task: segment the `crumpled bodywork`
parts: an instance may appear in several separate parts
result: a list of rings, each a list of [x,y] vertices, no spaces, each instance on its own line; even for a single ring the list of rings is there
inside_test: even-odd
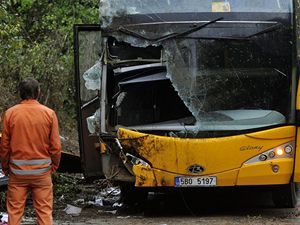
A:
[[[203,139],[192,139],[174,138],[152,135],[148,135],[138,132],[120,128],[117,132],[125,151],[138,156],[142,159],[146,159],[149,166],[138,164],[133,165],[133,170],[136,174],[136,186],[142,186],[146,187],[157,186],[174,186],[174,176],[196,176],[188,168],[192,165],[200,165],[205,169],[197,176],[218,176],[218,186],[232,186],[244,184],[251,185],[251,184],[267,182],[288,182],[288,177],[286,173],[276,174],[277,179],[271,179],[270,177],[275,176],[271,169],[272,164],[277,160],[267,161],[260,167],[260,171],[255,169],[255,165],[245,165],[244,163],[250,158],[275,146],[295,140],[294,139],[295,128],[291,127],[287,127],[283,130],[278,129],[247,135],[241,135],[230,137]],[[290,171],[292,166],[292,158],[287,161],[280,164],[287,174]],[[257,146],[256,136],[262,137],[260,142],[260,146]],[[251,170],[251,176],[257,176],[255,181],[248,177]],[[247,149],[247,146],[256,146],[254,150]]]
[[[206,169],[202,175],[218,175],[218,185],[229,186],[240,184],[237,180],[239,169],[245,161],[262,151],[287,142],[292,141],[294,129],[289,128],[288,135],[274,140],[261,140],[263,144],[255,145],[257,141],[244,134],[266,128],[287,125],[294,121],[295,116],[292,112],[295,106],[291,98],[293,78],[291,54],[292,50],[291,42],[293,34],[290,24],[290,2],[281,0],[271,1],[245,1],[147,0],[100,0],[100,19],[104,46],[101,60],[84,74],[85,80],[92,83],[87,88],[99,91],[101,109],[88,119],[90,133],[97,133],[97,127],[102,127],[99,141],[107,144],[106,151],[102,151],[106,158],[112,155],[122,161],[130,173],[136,175],[136,186],[174,186],[174,174],[189,176],[186,168],[200,164]],[[241,151],[246,146],[254,146],[256,151]],[[265,163],[266,174],[273,173],[269,170],[271,164]],[[291,163],[289,158],[285,168],[289,170]],[[287,178],[285,173],[280,182],[285,182]],[[114,137],[122,143],[115,144]],[[105,168],[109,170],[110,165],[106,164]]]

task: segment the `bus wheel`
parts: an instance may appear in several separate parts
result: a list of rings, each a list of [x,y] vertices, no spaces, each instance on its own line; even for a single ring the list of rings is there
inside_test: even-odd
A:
[[[276,186],[272,192],[272,198],[274,203],[276,207],[281,208],[293,208],[296,206],[297,202],[297,191],[296,184],[293,182],[288,183],[290,184],[284,185]]]

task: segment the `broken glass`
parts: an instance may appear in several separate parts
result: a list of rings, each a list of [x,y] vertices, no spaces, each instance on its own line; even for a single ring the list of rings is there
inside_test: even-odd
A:
[[[86,71],[83,75],[83,77],[85,81],[85,87],[89,90],[100,90],[101,86],[102,67],[102,64],[99,60],[98,62]]]
[[[87,89],[85,85],[85,81],[83,76],[84,72],[88,71],[95,63],[95,62],[99,61],[99,56],[102,54],[103,50],[103,41],[101,36],[101,32],[97,31],[89,31],[87,32],[83,31],[79,31],[78,36],[78,42],[79,50],[78,48],[79,58],[79,70],[78,72],[80,75],[79,79],[80,83],[80,97],[83,103],[85,103],[89,101],[93,98],[98,95],[98,90],[92,91],[94,90],[88,89]]]
[[[171,130],[175,131],[190,130],[197,132],[203,130],[231,130],[248,129],[285,123],[290,120],[290,103],[285,100],[290,98],[291,66],[291,60],[287,55],[291,48],[288,35],[279,28],[283,25],[273,21],[245,23],[215,20],[198,22],[184,21],[180,23],[165,20],[162,14],[177,12],[213,12],[213,1],[197,1],[171,0],[130,0],[125,2],[120,0],[100,0],[100,6],[102,26],[112,28],[107,35],[113,37],[119,42],[128,44],[134,47],[139,47],[142,52],[147,46],[162,46],[161,60],[166,68],[166,72],[159,75],[154,73],[138,74],[116,82],[119,88],[115,102],[117,113],[117,124],[141,130]],[[246,1],[228,0],[232,12],[291,12],[291,1],[275,0]],[[120,27],[116,27],[115,19],[138,14],[147,16],[149,24],[124,24]],[[171,92],[175,91],[184,105],[179,104]],[[242,41],[237,39],[251,36],[252,40]],[[142,58],[136,58],[137,63],[143,63]],[[187,107],[190,115],[180,108]],[[192,121],[190,116],[194,117],[195,121],[186,123],[182,121]],[[168,78],[168,82],[161,78],[165,76]],[[163,106],[168,103],[169,109]],[[171,84],[170,90],[166,87]],[[157,97],[161,90],[162,94]]]
[[[87,118],[87,126],[90,134],[94,134],[99,133],[100,127],[100,109],[98,109],[92,116],[88,117]]]
[[[232,41],[228,41],[226,45],[218,40],[206,40],[188,39],[174,40],[176,39],[163,42],[163,57],[167,70],[167,76],[181,99],[197,121],[193,126],[184,126],[180,123],[174,122],[169,124],[165,123],[157,123],[147,126],[147,121],[150,122],[151,118],[132,118],[131,123],[139,121],[140,125],[144,120],[145,124],[140,126],[135,125],[134,128],[143,129],[159,130],[166,129],[179,131],[185,129],[198,131],[201,130],[217,130],[248,129],[256,127],[267,126],[285,123],[288,116],[288,104],[277,100],[280,95],[288,98],[288,75],[289,63],[279,65],[274,63],[276,59],[269,57],[264,60],[259,53],[255,52],[255,44],[251,43],[241,43]],[[132,79],[119,83],[119,85],[126,85],[157,80],[157,75],[152,75]],[[143,105],[144,109],[143,113],[150,114]],[[254,93],[251,91],[256,89],[261,90]],[[262,67],[257,68],[258,61]],[[279,92],[273,93],[274,88]],[[227,52],[227,57],[225,58],[224,52]],[[135,96],[136,102],[145,100],[138,100]],[[124,95],[120,99],[124,100]],[[139,41],[143,44],[143,40]],[[146,96],[145,92],[142,96]],[[122,105],[118,102],[118,106]],[[129,108],[133,110],[133,106]]]
[[[279,116],[271,117],[275,120],[269,120],[269,124],[285,123],[285,116],[288,117],[288,103],[278,102],[279,97],[274,96],[274,90],[281,92],[281,96],[289,97],[289,89],[287,73],[289,66],[282,64],[279,65],[274,63],[276,59],[269,56],[264,60],[258,52],[253,51],[254,44],[248,43],[244,43],[237,45],[233,42],[228,42],[225,46],[219,41],[203,41],[187,39],[188,40],[175,41],[175,40],[168,42],[164,45],[168,75],[175,89],[197,121],[197,128],[200,130],[202,125],[210,121],[214,125],[224,125],[228,124],[237,125],[241,125],[243,119],[247,119],[243,115],[250,115],[248,110],[252,110],[251,116],[259,118],[263,110],[270,110]],[[226,115],[226,111],[236,110],[241,118],[234,116],[220,116],[220,114]],[[264,124],[262,120],[256,122],[249,120],[249,125],[253,125]],[[255,58],[250,59],[247,54],[257,54]],[[275,67],[279,66],[283,73],[279,73]],[[255,114],[254,109],[258,111]]]
[[[172,32],[174,33],[169,32],[165,34],[162,36],[154,38],[149,38],[140,34],[123,27],[119,28],[119,31],[141,39],[143,39],[147,41],[156,42],[160,42],[164,41],[178,37],[182,37],[200,30],[211,24],[215,23],[223,19],[222,17],[215,19],[204,23],[197,26],[178,33],[179,32]],[[146,33],[145,31],[142,33]]]
[[[103,24],[105,27],[113,22],[114,17],[121,17],[127,15],[142,14],[146,15],[147,13],[149,18],[153,20],[158,18],[162,20],[159,15],[161,13],[168,13],[191,12],[217,12],[220,4],[218,0],[201,0],[203,1],[195,0],[125,0],[100,0],[100,13],[101,19],[104,19]],[[292,0],[251,0],[253,1],[245,0],[226,0],[225,2],[231,12],[290,12],[292,9]]]

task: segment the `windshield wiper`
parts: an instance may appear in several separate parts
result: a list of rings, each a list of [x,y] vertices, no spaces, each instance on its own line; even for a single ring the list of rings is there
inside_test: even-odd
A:
[[[142,35],[138,33],[128,29],[124,27],[119,27],[118,31],[119,31],[126,34],[139,38],[149,41],[155,42],[159,42],[171,39],[178,37],[186,36],[187,35],[195,32],[209,25],[217,22],[218,21],[223,20],[223,16],[214,20],[212,20],[208,22],[195,27],[180,33],[173,33],[169,34],[156,38],[149,38]],[[277,23],[277,24],[271,26],[260,31],[244,37],[232,37],[228,36],[220,37],[197,37],[197,39],[203,39],[222,40],[249,40],[254,37],[257,36],[267,33],[275,31],[281,28],[282,24],[281,23]]]
[[[155,42],[159,42],[164,41],[170,39],[177,38],[175,37],[185,36],[189,34],[193,33],[209,25],[217,22],[218,21],[223,20],[223,16],[219,18],[215,19],[195,27],[187,30],[183,32],[179,33],[173,33],[169,34],[156,38],[149,38],[142,35],[126,28],[124,27],[119,27],[118,30],[119,31],[126,34],[139,38],[149,41]]]
[[[271,26],[260,31],[247,36],[241,37],[237,37],[231,36],[233,37],[227,36],[215,37],[197,37],[197,39],[201,39],[216,40],[234,40],[239,41],[249,40],[254,37],[257,36],[267,33],[275,31],[281,28],[282,26],[281,22],[276,24]]]
[[[251,38],[255,36],[261,35],[269,32],[272,32],[279,29],[282,25],[281,23],[278,23],[274,25],[260,31],[250,35],[246,37],[243,38]]]

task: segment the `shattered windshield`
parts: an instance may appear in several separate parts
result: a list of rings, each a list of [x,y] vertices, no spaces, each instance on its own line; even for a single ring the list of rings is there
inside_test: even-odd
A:
[[[100,0],[100,10],[101,16],[109,16],[119,14],[146,14],[163,13],[186,12],[292,12],[292,0],[200,0],[202,1],[196,0],[126,0],[128,1],[120,0]]]
[[[115,108],[117,112],[116,126],[126,126],[133,129],[144,130],[165,130],[198,132],[200,131],[243,130],[289,123],[291,119],[291,103],[292,61],[290,56],[291,48],[285,36],[275,32],[246,41],[236,40],[205,40],[193,38],[172,39],[163,43],[162,55],[166,68],[165,72],[146,71],[148,66],[144,65],[144,75],[132,67],[128,76],[124,73],[119,74],[116,78],[124,76],[118,83],[118,88],[115,93],[116,99]],[[139,41],[140,45],[145,45],[144,41]],[[141,47],[141,51],[145,48]]]
[[[289,58],[283,54],[276,53],[276,48],[269,52],[263,44],[269,45],[261,38],[261,43],[257,42],[245,42],[231,41],[186,39],[169,41],[165,47],[168,75],[179,95],[193,115],[197,121],[196,125],[198,129],[228,129],[228,124],[243,129],[284,123],[289,120],[290,104],[290,100],[291,62]]]
[[[115,0],[100,0],[101,16],[107,16],[108,26],[115,17],[127,14],[140,14],[178,12],[200,12],[197,23],[191,23],[187,20],[175,23],[133,23],[130,18],[124,25],[122,30],[116,28],[107,31],[105,42],[108,67],[107,73],[99,73],[99,80],[105,75],[108,82],[104,90],[107,94],[107,99],[109,112],[108,121],[111,130],[124,126],[132,129],[148,131],[162,131],[189,132],[196,133],[200,131],[238,131],[292,123],[294,119],[293,111],[292,86],[293,79],[292,72],[292,30],[290,24],[291,1],[281,0],[205,0],[201,1],[191,0],[131,0],[127,1]],[[233,16],[236,20],[215,16],[213,12],[274,12],[265,17],[265,13],[261,13],[263,19],[255,21],[249,20],[250,13],[246,13],[248,20],[243,20],[245,13]],[[98,122],[105,110],[100,110],[95,118]],[[285,12],[281,15],[284,20],[279,20],[277,12]],[[210,12],[209,18],[202,12]],[[219,9],[223,7],[230,7],[223,11]],[[153,19],[150,15],[149,22]]]

